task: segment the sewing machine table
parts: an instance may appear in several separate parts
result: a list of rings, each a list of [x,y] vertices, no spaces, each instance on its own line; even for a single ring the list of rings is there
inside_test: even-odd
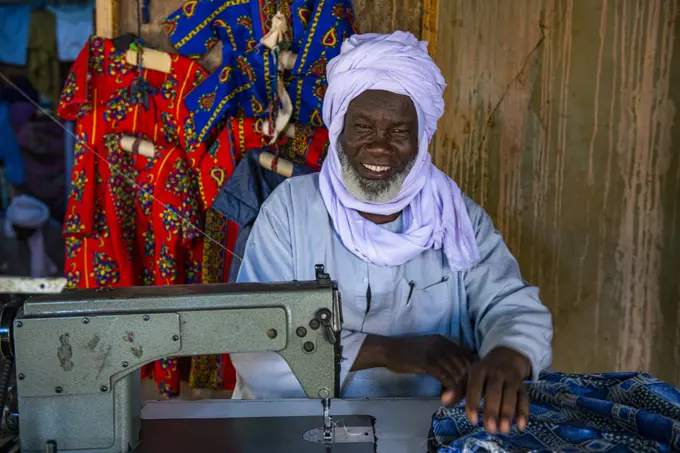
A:
[[[321,425],[320,401],[311,400],[249,401],[229,400],[207,400],[203,401],[161,401],[145,402],[142,417],[143,442],[138,451],[142,453],[147,453],[152,445],[161,445],[161,438],[182,426],[180,420],[185,422],[186,433],[195,428],[203,432],[211,427],[216,436],[228,437],[227,431],[255,427],[260,430],[262,439],[266,439],[271,433],[271,428],[276,425],[271,418],[276,417],[305,420],[309,417],[316,417]],[[359,453],[375,451],[379,453],[424,453],[428,451],[427,441],[433,413],[440,407],[439,399],[394,399],[340,400],[334,399],[332,405],[332,415],[335,421],[345,416],[366,415],[374,418],[376,443],[335,444],[330,451],[334,453],[349,451]],[[260,453],[250,445],[230,445],[233,451],[223,444],[222,448],[213,450],[227,453],[238,452]],[[272,450],[271,443],[261,442],[262,451],[289,451],[282,447]],[[310,444],[318,449],[295,450],[304,453],[328,450],[318,448],[319,444]],[[257,424],[246,424],[243,419],[258,419]],[[180,451],[184,445],[168,443]],[[282,421],[283,425],[294,426],[296,422]],[[205,445],[196,440],[193,446],[200,447]],[[173,449],[163,449],[167,453],[175,453]],[[250,438],[241,434],[240,439]],[[198,423],[201,418],[206,424]],[[213,452],[201,448],[200,451]]]

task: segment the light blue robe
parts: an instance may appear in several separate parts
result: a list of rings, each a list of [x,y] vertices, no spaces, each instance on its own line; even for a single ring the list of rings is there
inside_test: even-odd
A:
[[[510,253],[488,215],[468,197],[466,201],[482,259],[472,270],[456,273],[449,269],[442,250],[430,250],[401,266],[380,267],[364,261],[352,254],[343,244],[335,232],[319,191],[318,174],[290,178],[280,185],[263,205],[249,237],[238,278],[238,282],[273,282],[315,279],[314,265],[323,264],[333,280],[337,280],[342,299],[344,321],[341,339],[343,360],[341,365],[342,397],[437,397],[442,393],[439,382],[426,375],[399,375],[381,368],[349,372],[367,334],[394,336],[440,334],[476,351],[481,357],[499,345],[514,348],[530,358],[534,380],[551,362],[552,321],[550,312],[538,299],[538,290],[522,280],[517,262]],[[231,356],[238,375],[234,398],[254,399],[275,398],[304,398],[305,394],[284,360],[276,353],[244,353]],[[397,232],[401,227],[401,219],[383,226]],[[369,308],[367,294],[369,283],[371,291]]]

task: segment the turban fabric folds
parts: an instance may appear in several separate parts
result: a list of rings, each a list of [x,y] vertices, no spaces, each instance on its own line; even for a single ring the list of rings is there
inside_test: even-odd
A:
[[[335,229],[344,244],[352,253],[366,261],[382,266],[401,265],[430,248],[443,249],[451,269],[456,271],[469,269],[480,259],[474,233],[462,193],[456,183],[432,164],[428,147],[444,109],[443,94],[446,84],[440,71],[427,52],[427,43],[418,41],[411,33],[396,32],[388,35],[374,34],[354,35],[343,43],[340,55],[331,60],[327,67],[328,86],[323,105],[323,119],[329,131],[329,153],[322,168],[320,178],[320,190]],[[362,202],[349,193],[343,181],[341,164],[338,155],[338,140],[344,128],[344,118],[350,102],[366,90],[382,90],[409,96],[415,105],[418,114],[419,132],[419,149],[413,166],[396,198],[386,203]],[[359,212],[386,215],[402,212],[402,231],[392,232],[360,216]]]

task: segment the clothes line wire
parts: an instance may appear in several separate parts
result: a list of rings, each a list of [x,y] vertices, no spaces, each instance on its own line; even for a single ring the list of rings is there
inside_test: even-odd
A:
[[[191,224],[189,220],[180,216],[173,207],[162,202],[151,193],[146,190],[129,177],[114,164],[111,163],[86,143],[82,141],[61,122],[48,111],[36,102],[26,93],[9,79],[4,73],[0,71],[0,78],[6,83],[18,92],[40,112],[64,130],[64,133],[69,135],[74,139],[75,143],[80,144],[93,153],[97,157],[108,165],[109,168],[121,176],[130,184],[150,197],[156,202],[171,212],[185,224]],[[243,258],[209,235],[209,234],[197,227],[192,225],[202,236],[242,262]]]

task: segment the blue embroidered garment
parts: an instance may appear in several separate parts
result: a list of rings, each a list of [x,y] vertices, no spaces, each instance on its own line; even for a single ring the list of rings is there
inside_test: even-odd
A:
[[[164,29],[180,54],[187,56],[202,55],[219,41],[223,42],[222,55],[222,66],[212,74],[186,97],[185,103],[193,115],[198,141],[202,142],[220,119],[227,116],[265,117],[277,91],[277,64],[271,52],[259,43],[270,27],[279,3],[281,11],[289,20],[287,41],[292,52],[297,55],[294,67],[283,80],[294,106],[292,122],[296,124],[322,126],[321,107],[326,87],[325,71],[327,62],[339,53],[342,41],[354,33],[354,17],[350,0],[201,0],[191,0],[164,21]]]
[[[449,409],[443,407],[434,415],[432,430],[432,450],[438,453],[471,452],[515,453],[520,452],[545,452],[556,451],[565,453],[588,452],[659,452],[676,451],[680,449],[680,391],[644,373],[619,373],[584,375],[575,375],[556,373],[540,377],[539,381],[528,386],[530,401],[530,416],[528,426],[524,432],[519,432],[515,427],[509,435],[489,435],[481,426],[473,426],[466,417],[463,403]]]

